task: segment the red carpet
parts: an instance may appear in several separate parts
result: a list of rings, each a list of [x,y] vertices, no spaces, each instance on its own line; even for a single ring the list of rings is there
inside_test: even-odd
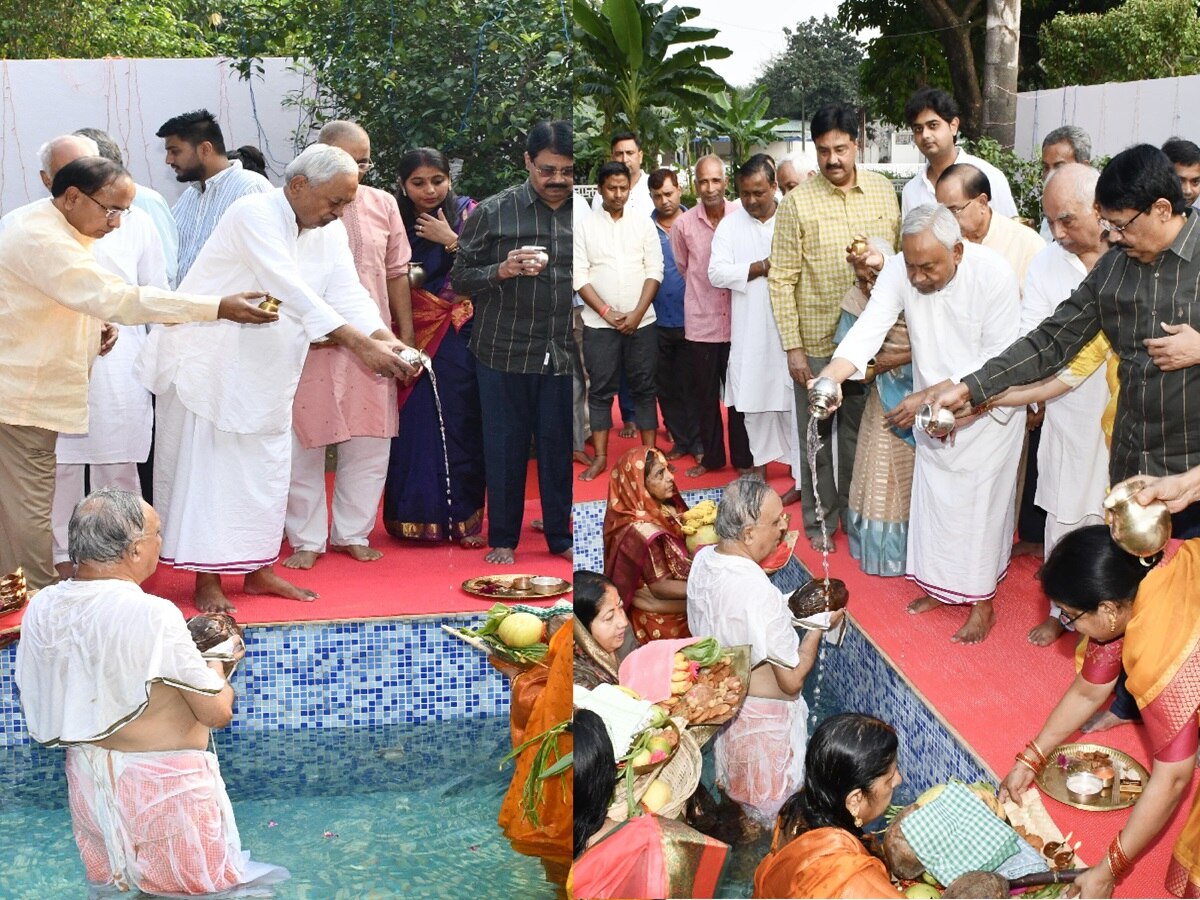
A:
[[[851,597],[849,609],[856,621],[948,725],[997,776],[997,782],[1007,774],[1024,742],[1034,737],[1074,676],[1072,639],[1063,637],[1051,648],[1037,648],[1026,641],[1027,632],[1046,617],[1048,607],[1034,574],[1041,562],[1029,557],[1015,558],[995,600],[997,623],[984,644],[957,646],[948,639],[967,617],[965,608],[942,607],[916,617],[905,612],[906,603],[922,592],[902,578],[884,578],[864,575],[849,554],[845,534],[836,535],[837,551],[830,556],[831,575],[845,580]],[[1164,880],[1172,847],[1190,811],[1193,786],[1156,842],[1139,858],[1134,873],[1116,888],[1115,897],[1165,897]],[[1064,833],[1074,831],[1072,841],[1081,840],[1080,857],[1090,863],[1101,860],[1110,841],[1127,820],[1130,810],[1101,813],[1075,810],[1044,795],[1045,806]],[[1139,726],[1128,725],[1093,736],[1096,741],[1128,752],[1150,769],[1151,758]],[[694,462],[687,456],[676,463],[676,481],[681,490],[725,485],[737,475],[732,468],[691,480],[681,473]],[[576,500],[606,499],[607,477],[586,485],[577,481]],[[820,572],[821,558],[801,536],[796,554],[813,572]],[[771,483],[781,494],[792,485],[785,467],[773,465],[768,468]],[[610,457],[612,462],[635,442],[618,438],[614,429]],[[799,523],[800,503],[788,508],[794,523]]]
[[[237,609],[235,616],[241,624],[274,624],[310,621],[349,620],[406,615],[430,615],[488,610],[496,600],[467,594],[461,587],[462,581],[476,576],[511,574],[550,575],[570,580],[571,563],[549,552],[543,535],[532,530],[530,522],[541,515],[535,467],[531,461],[527,483],[524,522],[514,566],[491,565],[483,561],[487,549],[467,550],[452,542],[431,544],[396,540],[387,534],[379,520],[370,538],[371,545],[385,552],[383,559],[365,564],[338,553],[326,553],[310,571],[295,571],[276,566],[283,577],[320,594],[314,602],[298,602],[272,596],[251,596],[241,592],[241,576],[223,578],[224,589]],[[194,584],[194,574],[162,566],[143,586],[145,590],[174,601],[188,617],[197,613],[190,601]],[[20,613],[0,617],[0,635],[19,628]],[[532,605],[549,605],[559,598],[524,601]],[[281,559],[291,553],[284,542]],[[481,534],[487,538],[487,521]]]

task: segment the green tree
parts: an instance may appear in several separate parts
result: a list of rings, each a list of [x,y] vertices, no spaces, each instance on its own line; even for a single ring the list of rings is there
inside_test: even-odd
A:
[[[723,138],[729,140],[731,146],[730,159],[732,166],[736,167],[747,159],[749,148],[756,145],[764,146],[774,140],[774,131],[788,121],[783,118],[767,119],[769,102],[765,86],[761,85],[749,92],[744,92],[732,89],[711,96],[711,101],[697,126],[697,135],[710,151],[713,140]]]
[[[1103,14],[1088,13],[1075,15],[1060,14],[1040,27],[1043,62],[1048,87],[1181,76],[1200,73],[1200,21],[1193,0],[1130,0],[1124,5]]]
[[[726,81],[704,63],[732,55],[727,48],[700,42],[712,39],[719,31],[686,25],[700,11],[691,7],[664,8],[664,3],[639,0],[605,0],[597,7],[586,0],[574,0],[575,33],[579,51],[574,71],[576,96],[589,98],[601,113],[604,135],[626,127],[639,135],[644,150],[653,157],[663,148],[673,149],[674,133],[663,124],[673,110],[685,117],[687,108],[701,109],[709,100],[708,92],[726,89]]]
[[[840,26],[834,18],[826,16],[801,22],[793,29],[783,28],[787,41],[787,47],[768,62],[755,84],[765,88],[769,99],[769,115],[794,119],[805,119],[817,108],[828,103],[841,103],[854,107],[860,104],[859,68],[863,55],[863,47],[856,36]]]
[[[107,56],[147,57],[186,57],[210,55],[214,46],[205,39],[203,26],[188,18],[188,4],[163,0],[53,0],[32,4],[4,0],[0,5],[0,57],[14,59],[69,58],[97,58]]]

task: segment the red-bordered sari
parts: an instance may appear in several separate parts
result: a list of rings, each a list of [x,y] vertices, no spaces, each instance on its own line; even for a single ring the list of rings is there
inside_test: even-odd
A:
[[[635,595],[643,591],[649,592],[649,585],[668,578],[686,580],[692,565],[677,516],[688,508],[678,492],[664,504],[652,497],[644,485],[647,461],[655,455],[663,466],[668,464],[660,450],[638,446],[623,454],[611,472],[607,509],[604,522],[605,573],[616,586],[639,644],[656,639],[689,637],[686,613],[673,614],[657,613],[638,608]]]

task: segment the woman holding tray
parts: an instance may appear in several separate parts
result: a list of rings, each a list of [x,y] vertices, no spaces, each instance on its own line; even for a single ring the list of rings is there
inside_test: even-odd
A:
[[[1072,625],[1084,638],[1076,657],[1078,675],[1035,738],[1027,743],[1001,786],[1001,798],[1018,800],[1044,766],[1056,762],[1046,757],[1108,701],[1124,662],[1128,689],[1139,705],[1154,757],[1150,778],[1123,828],[1115,834],[1103,858],[1075,881],[1081,897],[1108,897],[1171,817],[1186,791],[1195,768],[1198,743],[1197,713],[1200,708],[1200,539],[1183,543],[1169,562],[1156,567],[1116,546],[1106,525],[1084,527],[1065,535],[1046,560],[1041,577],[1044,593],[1061,607],[1063,624]],[[1195,804],[1176,844],[1164,886],[1180,897],[1200,897],[1200,807]]]

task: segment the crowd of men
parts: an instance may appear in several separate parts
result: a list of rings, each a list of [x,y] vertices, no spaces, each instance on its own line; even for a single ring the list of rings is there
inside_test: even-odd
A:
[[[899,196],[890,179],[859,166],[859,132],[855,112],[837,105],[822,107],[810,119],[817,172],[758,154],[734,173],[738,201],[728,199],[726,165],[714,155],[700,158],[691,174],[663,168],[647,173],[636,135],[613,135],[611,160],[600,166],[591,210],[576,202],[574,287],[583,313],[575,422],[591,419],[591,443],[577,426],[575,451],[585,481],[606,470],[614,397],[630,430],[649,446],[656,441],[655,396],[671,441],[668,458],[694,457],[690,478],[731,464],[743,475],[777,461],[789,466],[796,486],[782,498],[786,506],[799,499],[812,548],[832,552],[837,526],[850,532],[849,495],[865,386],[883,367],[888,329],[906,323],[912,354],[885,367],[911,362],[913,388],[886,416],[885,426],[910,430],[922,404],[949,405],[959,415],[953,437],[938,437],[917,429],[903,573],[923,592],[908,608],[914,614],[948,603],[970,610],[952,640],[974,644],[985,639],[996,617],[992,602],[1014,552],[1044,553],[1068,530],[1101,520],[1106,486],[1138,473],[1153,477],[1141,499],[1168,498],[1179,538],[1194,534],[1199,513],[1198,420],[1184,402],[1200,352],[1190,239],[1195,219],[1190,207],[1200,188],[1200,147],[1182,138],[1126,149],[1099,172],[1091,166],[1090,139],[1075,125],[1055,129],[1043,139],[1044,197],[1041,228],[1020,218],[1004,173],[958,146],[959,112],[951,94],[925,87],[910,98],[905,114],[924,162]],[[815,479],[808,474],[808,389],[821,374],[841,385],[835,415],[820,423]],[[849,332],[835,339],[847,293],[866,282],[870,301]],[[1029,640],[1045,646],[1065,630],[1053,610]],[[679,202],[684,184],[696,194],[691,210]]]
[[[219,891],[279,881],[287,871],[251,862],[243,852],[214,756],[207,752],[209,729],[229,724],[234,697],[227,678],[245,649],[235,637],[202,657],[175,605],[140,589],[161,561],[195,574],[194,604],[209,615],[233,611],[221,576],[242,575],[244,592],[313,601],[317,594],[282,578],[274,569],[285,533],[295,552],[285,565],[309,569],[330,540],[324,477],[325,444],[346,448],[336,475],[332,545],[365,562],[380,557],[366,542],[377,521],[391,440],[397,433],[397,386],[421,377],[423,360],[413,363],[408,240],[394,194],[359,184],[372,166],[369,135],[353,121],[330,121],[311,145],[285,166],[280,188],[227,153],[220,127],[207,110],[173,117],[160,128],[166,163],[187,186],[174,206],[130,176],[112,137],[90,128],[48,140],[40,151],[41,176],[50,196],[9,212],[0,227],[0,572],[22,568],[33,596],[23,618],[16,675],[30,734],[41,743],[70,746],[67,763],[75,831],[90,883],[173,895]],[[480,202],[453,243],[453,283],[473,302],[476,321],[470,347],[478,372],[488,499],[490,563],[511,565],[522,524],[529,448],[536,447],[545,537],[551,551],[570,558],[570,229],[573,156],[571,123],[557,120],[530,127],[524,157],[528,180]],[[308,357],[344,355],[348,368],[337,378],[301,383]],[[163,823],[177,839],[147,842],[138,815]],[[138,465],[147,462],[153,441],[153,504],[144,499]]]

